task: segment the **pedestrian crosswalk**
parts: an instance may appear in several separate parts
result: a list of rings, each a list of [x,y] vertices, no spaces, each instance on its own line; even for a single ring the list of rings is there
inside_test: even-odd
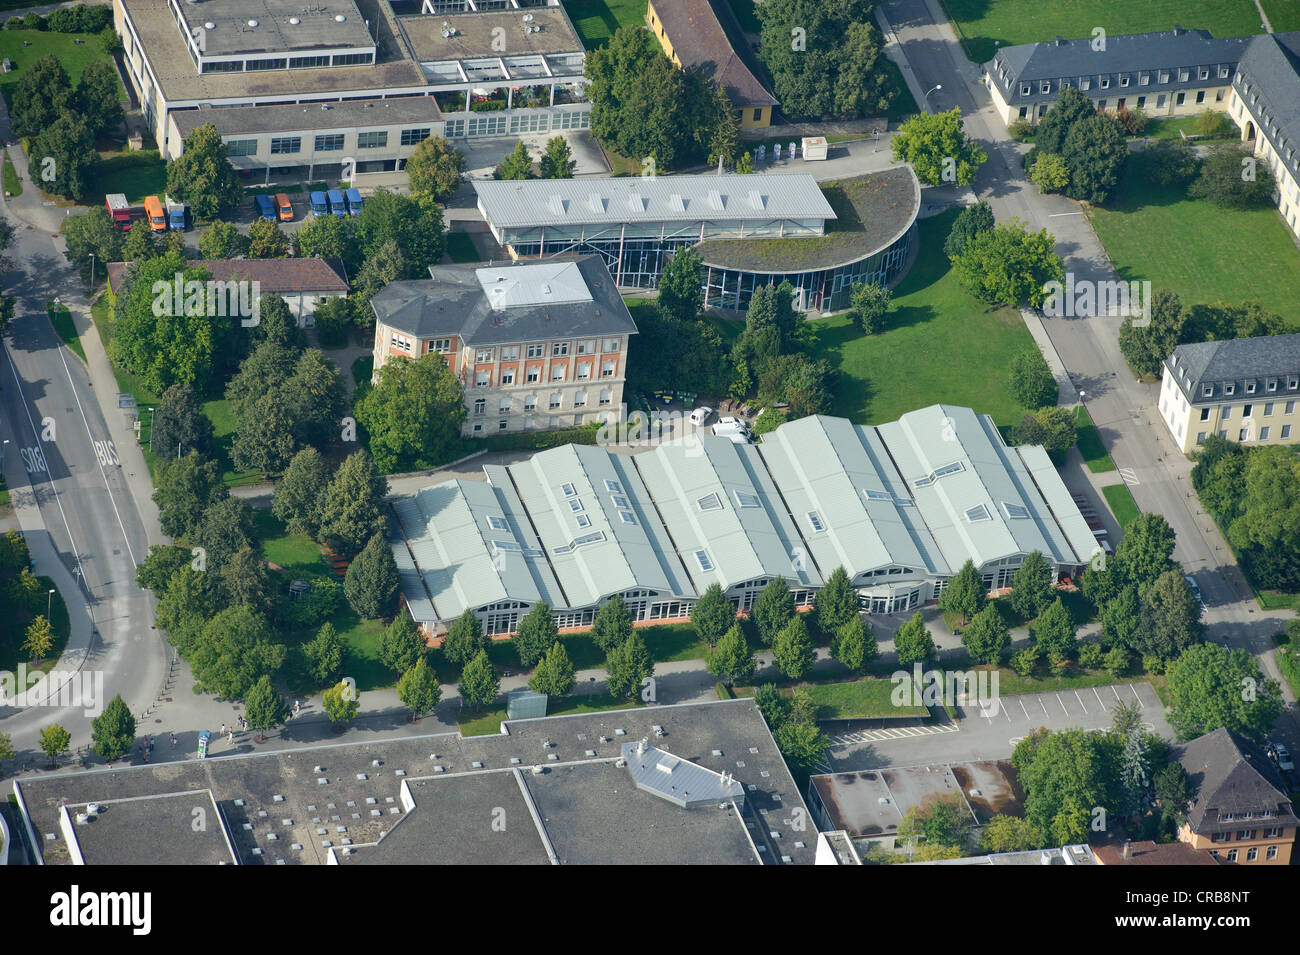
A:
[[[957,732],[959,728],[952,724],[913,726],[867,730],[831,735],[830,739],[834,745],[850,745],[860,743]]]

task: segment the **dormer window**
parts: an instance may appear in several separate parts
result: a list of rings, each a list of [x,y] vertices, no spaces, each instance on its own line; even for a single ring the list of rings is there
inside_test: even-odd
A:
[[[1276,378],[1271,378],[1266,380],[1266,390],[1271,393],[1276,391],[1278,382]]]
[[[1040,81],[1040,93],[1045,94],[1049,94],[1051,91],[1051,81]]]
[[[1204,385],[1203,388],[1203,397],[1212,397],[1214,389],[1212,385]]]
[[[1224,385],[1224,394],[1231,397],[1235,392],[1235,383],[1229,383]]]
[[[1079,81],[1079,90],[1086,91],[1090,89],[1091,82],[1091,78],[1081,78]]]
[[[1208,68],[1199,68],[1198,73],[1198,78],[1201,80],[1207,80],[1209,77],[1209,72]]]
[[[1254,380],[1246,382],[1245,386],[1247,394],[1254,394],[1256,390],[1256,383]]]
[[[1127,88],[1130,84],[1130,79],[1129,75],[1125,74],[1120,76],[1119,81],[1121,87]]]
[[[1107,77],[1101,77],[1099,82],[1100,88],[1104,90],[1109,88],[1110,84],[1110,79],[1107,75]]]
[[[1021,96],[1029,96],[1032,92],[1032,88],[1030,84],[1026,83],[1021,84]]]

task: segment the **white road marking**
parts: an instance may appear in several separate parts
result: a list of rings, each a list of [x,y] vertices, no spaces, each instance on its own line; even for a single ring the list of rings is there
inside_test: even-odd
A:
[[[1093,687],[1095,696],[1097,697],[1098,701],[1101,706],[1103,711],[1106,711],[1106,704],[1102,699],[1099,692],[1096,687]]]
[[[1065,715],[1069,716],[1069,712],[1062,699],[1060,698],[1061,694],[1057,693],[1055,697],[1061,706]]]
[[[1086,706],[1083,702],[1078,690],[1075,690],[1075,695],[1084,711],[1086,714],[1088,711]]]
[[[1027,709],[1024,704],[1023,700],[1017,700],[1023,711],[1026,719],[1029,720],[1030,718]]]

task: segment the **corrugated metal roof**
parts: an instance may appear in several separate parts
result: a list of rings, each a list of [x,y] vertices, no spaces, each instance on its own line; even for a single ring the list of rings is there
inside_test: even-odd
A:
[[[695,808],[736,801],[739,806],[744,805],[744,786],[728,773],[718,773],[667,751],[648,745],[646,739],[636,743],[626,743],[621,748],[621,753],[636,787],[684,808]]]
[[[1040,446],[1026,445],[1015,449],[1028,469],[1035,484],[1078,560],[1081,564],[1089,561],[1101,548],[1046,451]]]
[[[635,456],[636,465],[699,593],[715,582],[725,589],[749,579],[782,577],[808,587],[821,587],[822,580],[755,447],[733,443],[728,438],[706,435],[696,442],[665,444],[648,453]],[[742,506],[742,498],[756,506]]]
[[[655,508],[635,468],[600,447],[569,445],[535,454],[531,459],[504,468],[529,515],[570,608],[591,607],[611,595],[633,589],[648,589],[666,597],[693,597],[697,595],[659,524]]]
[[[824,518],[825,532],[803,534],[823,575],[840,566],[859,574],[877,568],[906,567],[922,573],[945,576],[952,572],[916,508],[907,486],[890,461],[889,454],[875,429],[855,425],[846,419],[826,416],[810,416],[786,424],[765,438],[759,450],[788,507],[797,516],[814,510]]]
[[[754,220],[768,222],[783,219],[836,219],[836,214],[810,174],[720,175],[715,174],[556,180],[473,181],[480,209],[492,228],[534,228],[538,226],[646,222],[688,222]]]

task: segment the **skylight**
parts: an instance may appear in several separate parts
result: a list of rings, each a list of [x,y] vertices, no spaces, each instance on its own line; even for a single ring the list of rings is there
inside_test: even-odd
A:
[[[819,532],[824,531],[825,527],[820,516],[817,511],[808,511],[807,517],[812,528],[815,532]]]
[[[915,480],[913,484],[915,488],[923,488],[931,486],[934,482],[933,474],[925,477]]]
[[[629,505],[627,499],[624,497],[616,494],[611,496],[611,500],[615,507],[622,508],[627,508]]]
[[[569,505],[572,512],[579,512],[584,510],[584,506],[581,500],[577,498],[575,498],[569,501]]]
[[[605,540],[605,535],[603,531],[596,531],[577,538],[573,541],[573,547],[578,547],[593,543],[599,542]]]
[[[938,478],[965,471],[964,470],[964,463],[957,461],[946,465],[935,470],[932,476],[937,479]]]
[[[636,524],[636,520],[633,514],[628,511],[619,511],[619,517],[624,524],[634,525]]]
[[[1030,517],[1030,512],[1026,507],[1019,505],[1006,502],[1002,502],[1002,507],[1007,517],[1011,519],[1024,519]]]
[[[712,571],[714,567],[706,550],[696,550],[695,557],[702,571]]]
[[[983,522],[992,520],[992,517],[987,508],[984,504],[980,504],[965,510],[966,519],[971,523]]]
[[[621,484],[617,481],[605,479],[604,483],[606,490],[613,493],[621,494],[622,492]]]
[[[570,483],[565,483],[561,485],[561,490],[565,497],[573,497],[577,493],[574,484]]]
[[[578,527],[583,528],[587,528],[591,526],[592,522],[590,517],[585,514],[579,514],[576,519]]]
[[[509,529],[506,521],[502,516],[488,515],[487,522],[490,529],[502,531]]]
[[[738,491],[734,492],[739,507],[746,508],[757,508],[761,506],[760,498],[756,495],[748,492]]]
[[[715,491],[698,499],[696,504],[700,510],[705,512],[718,510],[723,508],[723,504],[719,495]]]
[[[885,501],[890,501],[894,499],[891,494],[887,492],[873,489],[863,489],[863,494],[868,500]]]

